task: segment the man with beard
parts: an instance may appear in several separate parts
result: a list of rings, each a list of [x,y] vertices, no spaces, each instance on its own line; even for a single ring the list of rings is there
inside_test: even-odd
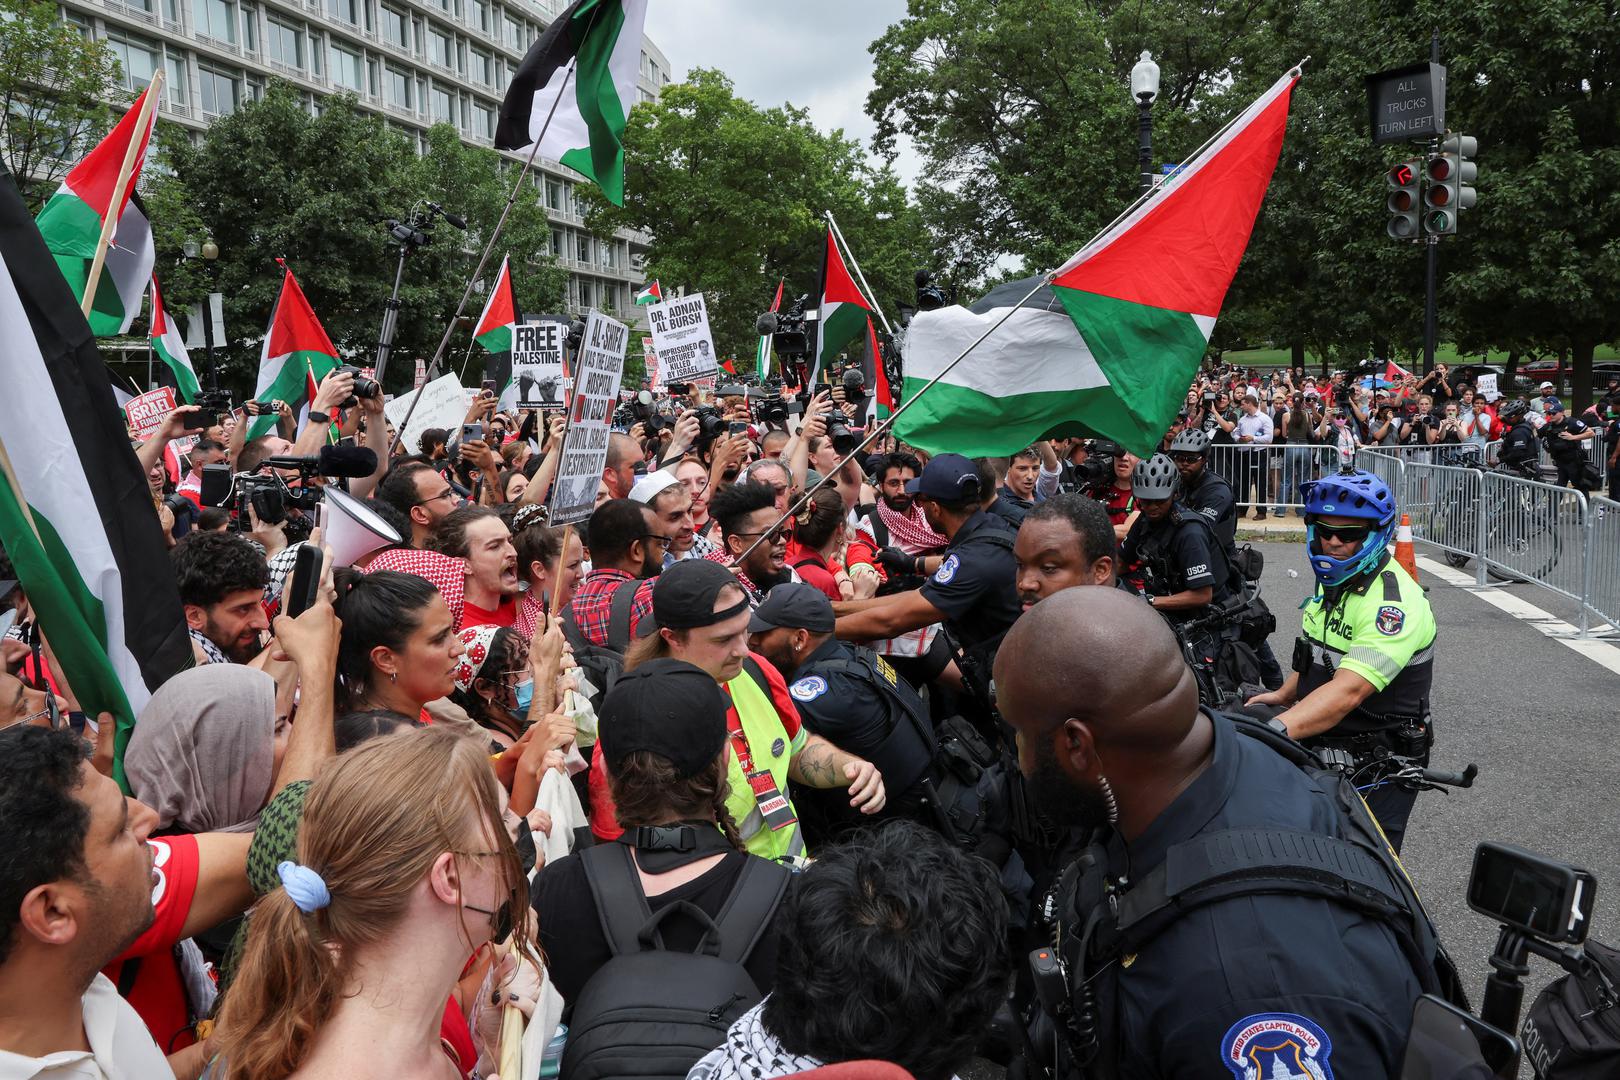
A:
[[[1189,429],[1176,436],[1169,446],[1168,455],[1174,463],[1180,478],[1180,501],[1189,509],[1204,516],[1213,528],[1216,536],[1224,548],[1230,550],[1234,548],[1237,514],[1235,495],[1229,483],[1207,467],[1210,437],[1200,429]]]
[[[419,460],[411,460],[394,467],[385,475],[376,492],[377,497],[389,503],[410,521],[409,543],[412,548],[425,549],[440,522],[457,508],[460,501],[449,481],[432,467]]]
[[[1084,585],[1113,587],[1117,585],[1115,535],[1107,513],[1099,502],[1081,493],[1060,493],[1033,507],[1020,528],[1013,549],[1017,567],[1015,583],[1022,608],[1026,612],[1039,601],[1062,590]]]
[[[797,574],[786,565],[788,529],[776,507],[776,492],[770,485],[762,482],[740,482],[723,488],[710,499],[710,515],[721,525],[722,549],[707,557],[712,561],[731,567],[748,598],[750,608],[757,608],[772,587],[781,583],[798,580]]]
[[[516,554],[509,528],[495,511],[485,507],[471,506],[453,511],[441,522],[430,543],[430,549],[465,563],[465,576],[461,625],[463,629],[480,625],[513,626],[517,613],[517,599],[521,591]]]
[[[199,664],[218,662],[250,663],[260,652],[269,621],[262,604],[269,577],[268,564],[253,543],[235,534],[192,532],[178,542],[171,556],[179,591]]]
[[[689,558],[706,558],[718,549],[713,542],[697,535],[693,515],[694,496],[671,468],[650,473],[638,481],[631,490],[629,498],[652,509],[657,519],[660,532],[671,538],[670,549],[664,560],[664,568]]]
[[[1440,987],[1434,931],[1397,863],[1387,856],[1364,809],[1339,775],[1298,766],[1290,743],[1199,708],[1196,684],[1168,627],[1135,599],[1111,589],[1067,589],[1037,604],[1009,632],[994,671],[1002,714],[1018,733],[1019,761],[1035,805],[1064,824],[1094,831],[1092,848],[1065,877],[1056,895],[1056,916],[1065,929],[1057,979],[1080,1013],[1059,1031],[1095,1025],[1097,1063],[1107,1075],[1150,1075],[1172,1079],[1298,1075],[1388,1078],[1398,1075],[1412,1004],[1422,992]],[[1225,842],[1255,880],[1248,891],[1204,871]],[[1096,911],[1113,912],[1073,934]],[[1347,872],[1359,876],[1361,893],[1343,879]],[[1283,847],[1298,858],[1269,857]],[[1310,861],[1320,851],[1327,868]]]
[[[658,575],[673,539],[660,531],[653,509],[626,498],[614,498],[595,508],[586,527],[593,569],[579,585],[569,606],[570,615],[580,632],[590,643],[623,652],[635,638],[638,625],[652,610],[653,578]],[[627,587],[631,590],[624,596],[619,595]]]
[[[898,451],[883,459],[876,470],[879,500],[861,521],[860,529],[872,537],[878,550],[890,549],[883,562],[898,561],[898,556],[924,557],[924,572],[932,572],[943,559],[941,553],[949,542],[948,538],[931,527],[915,497],[905,489],[923,470],[916,456]]]
[[[1210,605],[1225,602],[1231,594],[1227,561],[1207,520],[1176,500],[1177,469],[1168,457],[1159,454],[1137,464],[1133,473],[1133,491],[1140,514],[1121,544],[1120,557],[1125,566],[1141,566],[1142,590],[1150,605],[1176,621],[1192,620],[1207,614]]]

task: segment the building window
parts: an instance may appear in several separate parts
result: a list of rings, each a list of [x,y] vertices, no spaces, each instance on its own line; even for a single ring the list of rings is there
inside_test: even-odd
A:
[[[476,47],[470,50],[471,60],[471,76],[478,84],[491,87],[495,86],[494,67],[494,58],[492,54],[485,50]]]
[[[412,78],[409,72],[386,64],[384,77],[386,100],[391,104],[407,109],[412,108]]]
[[[108,31],[107,40],[110,50],[119,62],[125,88],[131,90],[144,90],[149,83],[160,62],[158,46],[153,42],[119,31]]]
[[[487,106],[474,102],[471,107],[472,122],[471,129],[473,134],[483,139],[493,139],[495,132],[495,111]]]
[[[434,64],[447,69],[452,67],[452,53],[453,43],[449,34],[436,28],[429,28],[427,32],[428,52],[429,60]]]
[[[176,24],[180,21],[179,4],[179,0],[164,0],[163,7],[163,14],[166,21],[172,24]]]
[[[338,86],[357,92],[363,91],[362,72],[362,61],[359,52],[341,45],[333,44],[330,53],[332,80]]]
[[[555,257],[561,257],[564,252],[564,237],[561,230],[553,229],[551,232],[551,254]]]
[[[556,181],[547,180],[545,185],[546,191],[546,206],[552,210],[561,210],[564,205],[564,194],[562,184]]]
[[[613,241],[606,241],[601,244],[601,264],[604,268],[613,269],[617,268],[616,245]]]
[[[580,233],[576,239],[576,256],[578,261],[585,264],[589,264],[591,260],[591,240],[588,234]]]
[[[243,5],[241,14],[245,50],[256,53],[259,49],[258,32],[258,13],[257,8],[250,5]]]
[[[405,13],[396,10],[383,5],[381,9],[382,35],[386,42],[408,49],[410,45],[409,30],[409,20]]]
[[[189,104],[189,85],[185,56],[170,51],[166,56],[167,82],[164,88],[164,94],[172,106],[183,108]]]
[[[193,0],[193,15],[197,33],[232,44],[237,42],[236,6],[226,0]]]
[[[434,122],[454,123],[454,97],[449,91],[435,84],[432,86],[430,94],[431,116]]]
[[[332,18],[352,26],[359,24],[358,11],[360,0],[326,0],[326,11]]]
[[[467,21],[470,26],[486,34],[490,32],[491,24],[491,9],[488,0],[467,0]]]
[[[304,42],[302,30],[295,26],[272,16],[267,19],[266,38],[266,55],[268,59],[288,67],[300,70],[304,69]]]
[[[524,31],[522,22],[510,15],[504,15],[503,20],[503,41],[508,48],[519,50],[523,49]]]
[[[221,116],[233,113],[240,103],[242,87],[240,79],[233,75],[206,67],[199,66],[200,102],[202,110],[206,115]]]

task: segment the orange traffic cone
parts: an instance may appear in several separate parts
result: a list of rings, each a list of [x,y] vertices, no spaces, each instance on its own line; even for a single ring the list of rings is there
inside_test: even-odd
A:
[[[1415,561],[1415,552],[1409,514],[1403,513],[1397,533],[1394,558],[1411,576],[1415,582],[1421,583]]]

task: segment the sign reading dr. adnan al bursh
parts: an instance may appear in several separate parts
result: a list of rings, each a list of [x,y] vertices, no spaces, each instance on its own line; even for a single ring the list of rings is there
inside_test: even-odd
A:
[[[663,383],[685,383],[717,372],[717,362],[703,295],[699,293],[677,298],[648,308],[648,318]]]

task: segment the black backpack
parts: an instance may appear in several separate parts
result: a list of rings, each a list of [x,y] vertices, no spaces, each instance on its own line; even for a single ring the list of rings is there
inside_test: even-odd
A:
[[[586,637],[576,622],[571,601],[560,613],[562,628],[575,661],[583,670],[597,692],[588,696],[593,708],[599,707],[602,700],[623,672],[624,654],[632,641],[631,624],[635,596],[641,583],[638,579],[621,583],[611,598],[607,646],[598,646]]]
[[[793,874],[784,865],[750,856],[717,920],[689,901],[675,902],[653,915],[641,888],[629,846],[612,842],[578,852],[613,957],[590,978],[575,1001],[560,1074],[572,1080],[684,1078],[698,1060],[721,1044],[730,1025],[763,997],[743,964],[769,925]],[[705,926],[697,953],[666,950],[660,932],[661,923],[678,913]]]
[[[1521,1029],[1524,1052],[1539,1080],[1607,1080],[1620,1073],[1620,960],[1620,951],[1598,942],[1588,940],[1583,949],[1590,963],[1586,972],[1561,976],[1540,992],[1529,1009]]]

